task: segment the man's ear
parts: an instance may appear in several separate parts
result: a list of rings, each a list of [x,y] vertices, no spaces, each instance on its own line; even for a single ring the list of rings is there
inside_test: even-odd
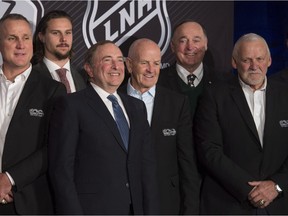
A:
[[[173,53],[175,52],[175,46],[172,40],[170,43],[170,47]]]
[[[132,72],[132,61],[128,56],[125,60],[125,62],[127,70],[129,73],[130,75]]]
[[[40,33],[39,31],[38,36],[39,40],[43,43],[45,42],[44,39],[44,37],[41,31]]]
[[[237,69],[237,66],[236,61],[234,57],[232,57],[232,67],[235,69]]]
[[[85,63],[84,66],[84,68],[89,77],[92,77],[90,78],[94,77],[92,68],[90,64],[89,63]]]

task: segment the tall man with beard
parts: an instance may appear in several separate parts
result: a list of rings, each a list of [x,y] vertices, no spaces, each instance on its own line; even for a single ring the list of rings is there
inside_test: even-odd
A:
[[[76,69],[71,63],[73,35],[72,31],[73,29],[72,20],[71,16],[64,11],[58,10],[54,10],[46,14],[40,21],[36,28],[34,35],[34,51],[33,64],[37,64],[33,67],[41,73],[44,73],[45,75],[50,77],[57,81],[62,82],[66,87],[67,93],[71,93],[82,89],[86,87],[86,77],[78,71]]]

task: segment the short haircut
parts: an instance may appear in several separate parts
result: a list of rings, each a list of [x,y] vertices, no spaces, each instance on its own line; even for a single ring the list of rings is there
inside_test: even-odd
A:
[[[3,23],[7,20],[21,20],[26,22],[30,27],[31,29],[31,24],[27,19],[27,18],[20,14],[15,13],[9,14],[8,14],[4,16],[0,19],[0,33],[2,28]],[[1,38],[1,33],[0,35],[0,40]]]
[[[203,27],[203,25],[196,21],[192,19],[186,19],[184,20],[179,23],[175,25],[172,31],[171,39],[173,39],[174,35],[178,28],[179,27],[184,24],[187,23],[195,23],[199,25],[201,27],[206,38],[208,38],[207,35],[206,29]]]
[[[240,46],[243,42],[260,41],[262,41],[266,47],[268,55],[271,56],[270,51],[270,50],[267,43],[264,38],[259,35],[258,35],[254,33],[249,33],[240,37],[236,42],[233,49],[232,56],[234,59],[234,60],[238,59],[238,54]]]
[[[88,64],[92,66],[93,64],[93,58],[98,48],[103,45],[108,44],[115,44],[112,41],[108,40],[102,40],[104,41],[100,41],[93,45],[88,49],[84,58],[84,64]]]

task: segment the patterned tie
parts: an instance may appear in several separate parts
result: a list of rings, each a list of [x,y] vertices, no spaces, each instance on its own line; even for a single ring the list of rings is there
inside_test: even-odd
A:
[[[197,77],[193,74],[191,74],[187,76],[188,84],[190,87],[194,88],[195,87],[194,82],[194,81],[196,78]]]
[[[71,90],[69,82],[66,76],[67,69],[63,68],[59,68],[61,69],[57,69],[56,71],[59,77],[61,82],[65,85],[67,92],[67,93],[71,93]]]
[[[129,128],[128,123],[121,107],[118,102],[117,98],[112,94],[107,97],[112,103],[113,109],[113,110],[115,118],[116,123],[119,131],[121,135],[123,142],[127,151],[128,148],[129,138]]]

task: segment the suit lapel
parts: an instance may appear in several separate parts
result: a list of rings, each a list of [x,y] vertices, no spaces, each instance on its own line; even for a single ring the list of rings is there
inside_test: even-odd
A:
[[[11,123],[20,116],[21,116],[23,111],[26,112],[28,112],[29,108],[30,102],[33,97],[33,96],[35,93],[34,89],[38,84],[38,73],[33,70],[32,70],[25,84],[22,92],[20,96],[17,104],[15,108],[14,113],[12,118]],[[30,107],[30,108],[34,108],[32,107]]]
[[[86,90],[88,91],[86,91],[88,98],[88,104],[98,115],[108,127],[111,131],[118,143],[125,152],[127,151],[125,147],[120,134],[116,123],[114,119],[111,115],[109,111],[104,103],[100,97],[90,84]]]
[[[86,87],[84,78],[72,64],[70,64],[71,74],[75,85],[76,91],[78,91],[84,89]]]
[[[151,130],[154,131],[156,127],[157,129],[157,124],[159,121],[159,116],[162,116],[163,112],[163,104],[167,104],[164,102],[166,99],[166,95],[162,93],[162,89],[156,85],[156,90],[154,102],[153,109],[152,119],[151,124]]]
[[[277,98],[277,93],[276,89],[271,86],[269,82],[267,83],[266,94],[265,113],[265,119],[264,134],[263,143],[265,143],[265,135],[270,134],[271,130],[271,128],[269,128],[270,125],[274,125],[275,117],[275,112],[278,112],[276,111],[275,110],[275,104],[279,104],[280,103],[276,102]],[[267,148],[267,146],[265,144],[263,147]],[[275,148],[275,144],[271,147]]]
[[[232,91],[231,92],[232,97],[244,121],[255,137],[259,143],[260,147],[261,145],[258,133],[255,125],[253,117],[250,110],[247,102],[245,96],[237,78],[237,79],[233,80],[233,82],[237,82],[238,83],[233,83],[230,88],[231,88]]]

